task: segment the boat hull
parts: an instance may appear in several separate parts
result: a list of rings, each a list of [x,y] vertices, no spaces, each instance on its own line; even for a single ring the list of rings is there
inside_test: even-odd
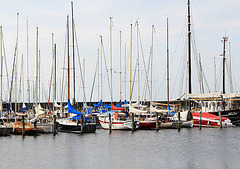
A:
[[[152,129],[156,129],[156,121],[139,121],[139,129],[145,130]]]
[[[194,124],[192,124],[196,127],[199,127],[201,123],[201,125],[203,127],[209,127],[213,128],[216,127],[220,127],[220,117],[209,113],[206,113],[202,112],[201,115],[201,122],[200,121],[200,113],[191,113],[193,114],[193,118]],[[229,127],[234,126],[228,118],[224,117],[222,119],[222,127]]]
[[[0,130],[0,136],[5,136],[9,135],[12,130],[12,128],[8,127],[1,127]]]

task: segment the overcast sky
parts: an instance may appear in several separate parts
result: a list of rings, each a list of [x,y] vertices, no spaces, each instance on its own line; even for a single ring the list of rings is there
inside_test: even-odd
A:
[[[186,86],[187,75],[182,74],[187,71],[186,67],[187,59],[186,61],[187,5],[187,0],[129,0],[89,0],[85,1],[77,0],[74,3],[74,18],[76,27],[78,44],[81,60],[85,57],[86,73],[85,77],[87,101],[89,101],[98,57],[98,49],[100,49],[100,36],[102,34],[108,70],[110,67],[110,17],[113,17],[112,38],[113,64],[113,100],[118,101],[120,97],[119,81],[120,63],[120,31],[122,32],[122,36],[121,40],[122,44],[121,52],[122,60],[121,72],[122,76],[122,100],[125,99],[129,100],[129,76],[130,24],[133,24],[133,65],[132,69],[133,77],[135,68],[137,56],[136,20],[138,19],[142,45],[143,53],[140,50],[140,98],[149,100],[149,95],[144,96],[144,82],[146,77],[143,64],[143,55],[147,66],[148,57],[150,53],[152,38],[152,24],[155,27],[153,51],[153,100],[166,100],[166,21],[168,16],[169,22],[169,38],[170,68],[170,98],[173,99],[179,96],[186,91]],[[29,67],[31,86],[31,101],[33,101],[33,85],[36,78],[36,27],[39,27],[39,45],[41,61],[40,65],[41,73],[40,77],[41,81],[41,100],[46,101],[48,96],[52,65],[52,33],[54,33],[54,41],[57,46],[57,100],[60,101],[62,77],[64,59],[66,27],[66,19],[68,14],[71,19],[71,0],[44,0],[40,1],[28,0],[0,0],[1,4],[0,11],[0,24],[3,29],[4,42],[7,59],[7,65],[9,78],[11,81],[11,76],[15,44],[16,44],[17,16],[19,12],[19,22],[18,55],[17,61],[19,74],[20,76],[21,58],[23,54],[25,66],[24,73],[24,98],[27,99],[27,83],[26,85],[27,73],[27,49],[26,44],[27,40],[27,21],[28,19],[29,42]],[[216,65],[217,93],[222,91],[221,73],[222,65],[222,59],[219,55],[222,53],[223,45],[221,40],[225,34],[230,38],[227,44],[227,68],[230,68],[230,55],[232,59],[232,71],[234,92],[240,91],[240,80],[238,63],[240,63],[240,2],[236,0],[192,0],[191,5],[192,25],[194,45],[193,50],[193,59],[192,63],[193,69],[193,93],[199,93],[200,90],[195,58],[200,55],[205,78],[207,83],[204,82],[204,93],[215,91],[214,64],[214,56],[216,61]],[[82,89],[80,83],[80,77],[78,61],[78,57],[76,54],[76,66],[77,78],[76,90],[77,101],[82,101]],[[105,65],[103,63],[103,100],[110,100],[110,95],[107,78],[105,70]],[[98,80],[96,78],[92,101],[96,101],[102,97],[98,95]],[[137,100],[137,76],[136,74],[133,90],[133,100]],[[9,99],[6,82],[6,76],[4,76],[5,80],[4,89],[4,99]],[[127,68],[127,90],[125,98],[125,64]],[[229,79],[227,76],[226,84],[227,88],[227,92],[230,92]],[[72,41],[70,38],[70,53],[72,58]],[[67,101],[67,91],[65,87],[64,101]],[[126,52],[127,64],[124,63],[125,53],[125,43],[126,45]],[[72,78],[71,76],[71,97],[73,97]],[[232,44],[229,51],[229,42]],[[18,77],[18,85],[21,79]]]

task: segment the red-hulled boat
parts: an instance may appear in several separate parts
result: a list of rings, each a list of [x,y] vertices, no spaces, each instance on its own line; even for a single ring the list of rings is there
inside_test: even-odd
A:
[[[201,114],[201,126],[204,127],[220,127],[220,117],[209,113],[203,112]],[[196,126],[200,126],[200,112],[194,112],[192,113],[193,117],[193,120],[194,124],[192,125]],[[229,127],[234,126],[228,118],[224,117],[222,117],[222,127]]]

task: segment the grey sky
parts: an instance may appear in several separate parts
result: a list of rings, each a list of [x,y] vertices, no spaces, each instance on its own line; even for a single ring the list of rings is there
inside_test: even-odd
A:
[[[115,101],[119,100],[119,66],[119,31],[122,31],[122,71],[124,71],[124,45],[126,42],[127,50],[127,60],[129,60],[130,24],[135,24],[138,17],[145,60],[148,60],[151,44],[151,25],[155,25],[156,33],[154,36],[153,95],[154,100],[162,100],[166,99],[166,83],[165,78],[166,66],[166,18],[169,17],[169,33],[170,57],[171,61],[170,68],[170,80],[171,86],[170,91],[171,95],[170,98],[177,98],[180,94],[179,86],[181,82],[182,84],[179,65],[186,50],[184,45],[186,38],[187,4],[187,0],[123,0],[119,1],[113,0],[94,0],[82,1],[78,0],[74,2],[74,15],[77,32],[77,37],[79,44],[80,56],[86,58],[86,88],[87,100],[89,100],[95,68],[97,60],[97,49],[100,48],[100,40],[99,35],[103,36],[105,50],[108,67],[110,69],[109,60],[109,17],[113,16],[113,61],[114,77],[113,81],[114,87],[114,92],[113,97]],[[40,1],[30,0],[1,0],[0,15],[0,24],[3,28],[4,40],[6,50],[8,66],[8,75],[12,70],[12,66],[15,42],[16,42],[16,13],[20,13],[19,22],[19,42],[18,67],[20,70],[21,59],[22,53],[26,60],[26,21],[28,18],[29,26],[29,56],[31,81],[35,80],[35,40],[36,26],[39,26],[39,47],[41,51],[41,77],[45,92],[42,93],[48,93],[52,65],[51,42],[51,34],[54,33],[54,38],[57,45],[58,65],[58,100],[60,100],[60,81],[62,76],[65,42],[66,16],[71,14],[70,0],[53,0],[49,1],[45,0]],[[210,90],[214,92],[214,79],[213,58],[216,57],[217,69],[217,74],[219,74],[222,60],[219,56],[222,52],[222,45],[221,40],[226,31],[231,43],[232,68],[234,80],[234,87],[235,91],[239,91],[239,67],[240,59],[239,55],[240,51],[240,17],[239,13],[240,7],[240,2],[236,0],[191,0],[194,37],[197,47],[195,51],[201,55],[203,68],[207,79]],[[199,93],[199,86],[196,72],[196,68],[193,68],[193,93]],[[133,43],[133,71],[136,63],[136,27],[133,26],[134,30]],[[82,90],[79,83],[79,70],[76,70],[78,83],[77,86],[77,101],[82,101]],[[143,89],[145,76],[143,70],[142,58],[140,65],[141,73],[140,83],[141,91],[141,99]],[[103,100],[110,100],[106,77],[105,76]],[[97,92],[97,88],[95,87],[93,100],[97,101],[98,97]],[[137,86],[135,83],[133,98],[137,99]],[[218,91],[221,91],[222,87],[220,82],[218,82]],[[186,84],[183,84],[182,91],[185,92]],[[46,101],[48,94],[41,99]],[[123,99],[125,99],[125,92],[123,87]],[[193,60],[193,67],[197,66]],[[129,83],[129,75],[127,74],[127,80]],[[129,66],[127,63],[127,71],[129,71]],[[130,97],[127,91],[127,99]],[[225,85],[230,86],[227,81]],[[124,86],[124,79],[121,86]],[[64,100],[68,99],[64,95]],[[150,99],[147,95],[146,99]],[[227,89],[229,93],[229,86]]]

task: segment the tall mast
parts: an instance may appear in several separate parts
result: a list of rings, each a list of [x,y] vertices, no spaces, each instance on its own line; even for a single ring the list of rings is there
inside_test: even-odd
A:
[[[0,74],[1,72],[0,79],[1,77],[0,82],[0,113],[2,113],[2,77],[3,63],[2,48],[2,26],[0,26],[0,58],[1,56],[0,60],[1,64],[0,62]]]
[[[137,64],[138,78],[138,101],[140,101],[140,77],[139,62],[139,41],[138,39],[139,35],[139,26],[138,19],[136,23],[137,27]]]
[[[74,25],[73,10],[73,1],[71,1],[72,13],[72,37],[73,49],[72,53],[73,51],[73,81],[74,95],[74,99],[76,99],[75,94],[75,82],[76,84],[75,79],[75,62],[74,47],[75,47],[74,44]]]
[[[41,91],[40,84],[40,74],[41,76],[40,71],[41,73],[40,68],[41,58],[40,53],[40,49],[39,52],[39,64],[38,62],[39,66],[39,72],[38,70],[39,74],[38,82],[39,84],[38,90],[39,94],[38,92],[39,102],[40,105],[41,96],[40,91]]]
[[[16,55],[15,70],[15,111],[17,111],[17,66],[18,60],[17,62],[18,56],[18,34],[19,20],[19,13],[17,13],[17,51]]]
[[[38,27],[36,27],[36,84],[35,93],[36,93],[35,100],[37,104],[38,102]]]
[[[100,90],[99,88],[100,84],[99,86],[100,82],[100,73],[99,69],[100,71],[100,66],[99,53],[99,48],[98,51],[98,66],[97,64],[98,72],[98,100],[99,102]]]
[[[169,106],[169,43],[168,34],[169,36],[168,31],[168,17],[167,19],[167,103]]]
[[[130,97],[129,101],[131,105],[131,90],[132,76],[131,78],[132,74],[131,72],[133,71],[131,71],[132,67],[132,25],[131,23],[131,28],[130,41],[130,88],[129,93]]]
[[[122,74],[121,69],[121,44],[122,46],[121,41],[121,30],[120,32],[120,83],[119,81],[120,85],[120,101],[122,98],[122,86],[121,85],[122,81],[121,72]]]
[[[103,92],[102,94],[103,85],[102,80],[103,82],[103,77],[101,76],[103,76],[102,72],[103,74],[102,67],[102,61],[103,49],[103,45],[102,36],[100,36],[101,44],[101,53],[100,57],[101,63],[101,73],[100,74],[101,78],[100,76],[101,80],[101,100],[103,97]]]
[[[151,53],[151,88],[150,101],[150,105],[152,105],[152,87],[153,79],[152,75],[153,65],[153,39],[154,29],[154,25],[152,25],[152,40]]]
[[[226,61],[225,55],[226,51],[225,47],[225,43],[228,39],[225,35],[223,38],[223,94],[225,94],[225,59]]]
[[[126,85],[126,81],[127,77],[126,79],[127,75],[126,77],[126,69],[127,71],[126,67],[127,69],[126,62],[126,42],[125,44],[125,98],[126,100],[127,90]]]
[[[27,87],[28,95],[28,103],[30,103],[30,88],[29,73],[29,63],[28,48],[29,43],[28,40],[29,42],[28,31],[28,19],[27,21],[27,83],[28,89]]]
[[[189,86],[188,84],[189,90],[189,94],[193,93],[192,92],[192,90],[191,86],[192,88],[191,81],[191,20],[190,16],[191,18],[190,13],[190,0],[188,0],[188,63],[189,79]]]
[[[110,74],[111,84],[110,88],[111,92],[111,102],[113,102],[113,98],[112,87],[112,17],[110,17]]]
[[[70,68],[69,53],[69,16],[67,16],[67,65],[68,79],[68,101],[70,101]]]

